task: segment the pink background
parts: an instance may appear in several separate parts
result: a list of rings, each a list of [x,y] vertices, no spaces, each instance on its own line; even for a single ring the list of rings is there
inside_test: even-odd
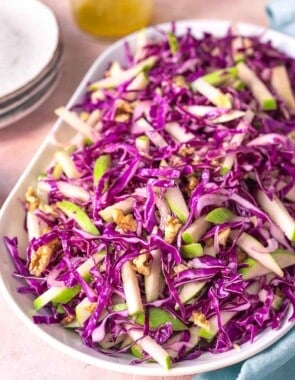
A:
[[[56,107],[65,104],[93,61],[112,41],[106,40],[97,40],[83,33],[77,28],[72,19],[68,0],[48,0],[44,2],[50,6],[56,14],[61,28],[65,48],[64,55],[63,75],[55,91],[40,108],[19,122],[4,129],[0,130],[0,207],[54,123],[56,119],[53,112]],[[152,378],[148,376],[142,377],[119,374],[87,365],[63,354],[46,344],[24,327],[22,323],[13,313],[0,294],[0,379],[17,380],[45,380],[49,379],[64,380],[98,379],[105,380],[147,380]],[[249,22],[265,26],[267,22],[264,10],[267,0],[183,0],[179,1],[169,0],[155,0],[155,8],[153,23],[159,23],[177,19],[210,18]],[[189,375],[173,379],[190,380]]]

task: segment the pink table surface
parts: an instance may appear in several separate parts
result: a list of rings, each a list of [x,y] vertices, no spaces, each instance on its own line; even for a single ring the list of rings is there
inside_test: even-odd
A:
[[[61,29],[65,48],[64,55],[63,73],[60,81],[55,91],[43,105],[30,115],[15,124],[0,130],[0,207],[54,123],[56,119],[53,112],[57,106],[65,104],[74,90],[93,61],[111,42],[106,40],[97,40],[81,32],[73,22],[68,1],[64,0],[48,0],[44,2],[50,6],[57,15]],[[0,379],[44,380],[48,379],[65,380],[98,379],[107,380],[111,379],[124,380],[147,380],[153,378],[148,376],[143,377],[124,375],[101,369],[79,362],[49,346],[24,327],[22,323],[13,313],[0,293]],[[250,1],[246,0],[184,0],[180,1],[166,0],[155,0],[155,9],[153,23],[159,23],[179,19],[206,18],[248,22],[266,26],[264,8],[267,1],[263,0]],[[184,376],[173,379],[189,380],[191,376]]]

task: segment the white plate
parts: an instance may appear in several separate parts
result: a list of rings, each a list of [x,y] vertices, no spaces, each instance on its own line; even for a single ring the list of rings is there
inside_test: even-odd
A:
[[[28,97],[21,99],[21,104],[16,105],[16,107],[11,110],[7,113],[0,115],[0,129],[8,126],[9,125],[13,124],[22,119],[31,113],[43,104],[46,99],[50,96],[56,87],[58,83],[60,76],[60,72],[57,70],[53,70],[50,74],[38,88]]]
[[[232,350],[218,355],[207,353],[195,360],[178,363],[168,372],[155,363],[146,363],[136,366],[128,365],[131,357],[126,354],[122,354],[117,357],[112,357],[101,354],[83,345],[78,335],[59,326],[34,325],[30,317],[34,312],[32,306],[32,296],[17,294],[16,287],[20,284],[10,276],[13,268],[10,258],[5,253],[5,249],[1,240],[0,249],[2,253],[0,272],[0,286],[5,297],[26,326],[47,342],[63,352],[68,354],[78,360],[103,368],[135,375],[164,376],[177,376],[203,372],[214,370],[237,363],[258,353],[275,342],[294,326],[286,319],[279,330],[266,330],[257,337],[254,344],[247,343],[241,346],[241,351]],[[27,242],[27,237],[23,230],[24,212],[18,200],[22,198],[28,185],[34,182],[36,177],[42,172],[51,159],[53,153],[56,149],[51,142],[53,135],[65,142],[73,135],[72,130],[58,120],[52,131],[6,201],[1,213],[0,226],[1,235],[18,236],[20,248],[23,253]],[[124,56],[124,44],[127,40],[133,47],[136,39],[136,33],[117,42],[107,49],[94,63],[84,78],[68,104],[68,108],[81,100],[88,83],[101,77],[109,62],[115,59],[122,61]],[[184,32],[189,25],[194,34],[200,36],[204,30],[217,35],[224,35],[229,27],[229,22],[210,20],[178,21],[178,33]],[[275,46],[294,56],[294,39],[272,31],[266,31],[263,39],[271,39]],[[251,24],[237,24],[237,30],[244,35],[262,33],[264,30]],[[148,29],[149,35],[156,35],[153,28]],[[161,26],[167,30],[171,27],[169,23]]]
[[[57,48],[59,40],[59,28],[55,16],[47,6],[36,0],[1,0],[0,11],[0,100],[10,96],[20,89],[26,86],[38,76],[39,76],[51,60]]]

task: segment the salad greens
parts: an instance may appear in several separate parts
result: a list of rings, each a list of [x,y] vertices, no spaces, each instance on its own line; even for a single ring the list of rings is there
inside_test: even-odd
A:
[[[85,344],[105,354],[128,353],[134,356],[133,364],[153,360],[168,369],[176,362],[197,358],[205,351],[220,353],[254,339],[266,328],[278,329],[292,306],[291,320],[295,319],[294,281],[295,277],[295,138],[294,108],[295,61],[256,36],[241,37],[230,31],[222,38],[207,33],[201,38],[194,37],[190,30],[180,36],[174,31],[160,34],[160,39],[148,41],[142,32],[133,56],[127,48],[125,62],[112,62],[104,77],[90,84],[83,99],[72,109],[58,108],[55,113],[78,133],[67,146],[59,147],[46,171],[25,194],[26,226],[29,240],[25,255],[19,252],[17,238],[4,237],[17,274],[27,284],[18,288],[21,293],[32,294],[32,305],[38,314],[33,316],[35,323],[58,323],[77,332]]]

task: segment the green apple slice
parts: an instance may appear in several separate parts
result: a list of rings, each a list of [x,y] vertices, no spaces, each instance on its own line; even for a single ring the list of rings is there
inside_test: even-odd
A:
[[[101,178],[107,171],[111,166],[111,157],[109,154],[106,154],[102,155],[96,159],[93,170],[93,175],[94,185],[97,186]]]
[[[283,272],[273,257],[270,253],[265,253],[265,248],[260,242],[250,235],[244,232],[243,232],[238,239],[236,243],[239,248],[240,248],[250,256],[261,263],[261,264],[281,277],[283,276]],[[238,233],[237,231],[233,231],[230,233],[230,237],[233,241],[237,237]]]
[[[169,32],[167,37],[168,39],[169,46],[172,53],[173,54],[177,53],[179,49],[179,46],[177,38],[175,34],[171,32]]]
[[[249,280],[253,278],[265,275],[272,271],[264,266],[259,262],[250,257],[243,262],[248,266],[239,269],[239,273],[242,275],[245,280]],[[290,266],[295,265],[295,253],[280,249],[279,249],[271,254],[273,258],[282,269]]]
[[[185,223],[188,217],[189,213],[189,211],[187,205],[185,201],[182,193],[179,188],[180,187],[172,187],[174,188],[169,188],[164,195],[169,207],[173,213],[177,216],[181,223]]]
[[[214,86],[218,86],[226,82],[230,79],[235,78],[238,76],[238,72],[237,68],[234,66],[214,71],[203,76],[202,78],[208,83]]]
[[[213,210],[206,215],[205,220],[214,224],[220,224],[225,223],[232,219],[235,215],[232,211],[227,208],[223,207],[220,207]]]
[[[199,243],[190,243],[192,244],[188,244],[181,246],[181,256],[186,259],[191,259],[195,257],[203,256],[203,254],[204,254],[202,245]]]
[[[211,326],[207,329],[203,327],[199,329],[199,337],[201,337],[209,341],[213,340],[214,336],[215,337],[219,330],[218,323],[218,319],[216,315],[215,315],[209,319],[209,326]],[[220,314],[221,322],[222,326],[225,326],[227,322],[233,318],[237,313],[236,311],[221,311]]]
[[[281,297],[275,294],[274,295],[273,300],[271,306],[273,308],[276,310],[279,310],[282,304],[283,300]],[[267,298],[267,292],[265,289],[261,289],[258,293],[259,300],[264,304]]]
[[[61,303],[67,303],[79,293],[81,289],[80,284],[70,288],[64,287],[52,287],[50,288],[39,296],[33,301],[34,308],[38,311],[50,302]],[[90,274],[89,272],[92,267],[102,260],[106,256],[104,251],[95,254],[78,267],[77,271],[86,281],[90,281]]]
[[[135,342],[147,353],[156,361],[163,367],[168,370],[170,369],[172,364],[171,359],[167,351],[166,351],[153,339],[148,335],[145,336],[143,329],[134,329],[134,326],[126,323],[124,326],[127,331],[127,333],[131,338]]]
[[[206,231],[208,231],[210,227],[210,223],[205,220],[205,216],[201,216],[196,220],[182,233],[182,237],[183,241],[187,244],[196,243],[199,241]]]
[[[179,293],[179,297],[181,302],[183,303],[187,303],[188,302],[192,299],[203,289],[206,284],[206,282],[204,281],[200,282],[194,281],[196,282],[191,282],[183,285]]]
[[[69,201],[64,200],[56,203],[57,208],[58,208],[65,214],[70,218],[75,220],[78,225],[85,231],[89,233],[94,235],[98,235],[100,234],[98,229],[97,228],[83,209],[77,205]]]
[[[174,331],[181,331],[186,330],[188,329],[186,325],[172,314],[166,311],[159,308],[158,308],[153,307],[149,308],[149,327],[152,329],[156,329],[162,325],[163,325],[168,322],[172,324],[172,327]],[[144,313],[141,313],[136,316],[135,322],[141,325],[144,325],[145,317]]]
[[[291,241],[295,241],[295,221],[289,213],[281,201],[274,195],[272,201],[263,191],[259,190],[256,197],[258,202],[263,210],[267,213],[274,223],[283,231],[287,238]]]
[[[82,326],[87,319],[92,315],[93,311],[97,304],[96,302],[92,302],[86,297],[75,307],[76,318],[80,326]]]
[[[135,140],[135,144],[136,148],[140,153],[149,154],[150,145],[150,141],[148,137],[149,136],[143,135],[142,136],[138,136]]]

